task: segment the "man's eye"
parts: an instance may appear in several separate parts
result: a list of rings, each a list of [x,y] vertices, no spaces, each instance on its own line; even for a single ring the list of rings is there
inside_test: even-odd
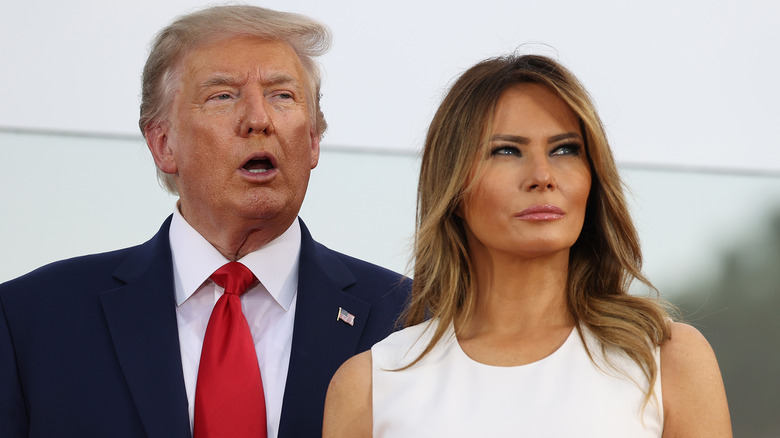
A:
[[[229,93],[221,93],[213,95],[208,99],[211,100],[227,100],[232,99],[232,95]]]

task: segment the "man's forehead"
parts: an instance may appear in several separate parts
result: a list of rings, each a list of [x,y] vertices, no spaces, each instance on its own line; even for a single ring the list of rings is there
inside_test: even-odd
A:
[[[246,35],[232,35],[207,41],[191,48],[183,58],[180,65],[184,72],[185,76],[197,76],[197,82],[208,81],[215,83],[221,82],[225,83],[233,81],[248,74],[257,74],[263,82],[275,83],[302,82],[306,73],[296,52],[286,41],[269,39]]]

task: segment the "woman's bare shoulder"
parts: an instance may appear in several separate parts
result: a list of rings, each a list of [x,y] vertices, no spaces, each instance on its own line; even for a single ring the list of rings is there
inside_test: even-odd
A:
[[[732,437],[730,419],[724,386],[718,364],[713,350],[706,338],[694,327],[681,323],[672,323],[671,336],[661,347],[661,378],[665,419],[664,438],[677,437]]]

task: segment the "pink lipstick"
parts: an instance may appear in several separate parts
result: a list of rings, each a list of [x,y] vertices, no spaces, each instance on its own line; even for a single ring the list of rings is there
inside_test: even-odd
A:
[[[565,216],[565,212],[557,206],[550,204],[543,205],[536,205],[525,209],[515,215],[518,219],[530,221],[547,221],[560,219]]]

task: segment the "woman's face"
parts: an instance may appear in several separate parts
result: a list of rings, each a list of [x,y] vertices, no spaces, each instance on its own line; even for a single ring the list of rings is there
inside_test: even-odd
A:
[[[582,229],[591,182],[591,176],[583,138],[577,116],[565,102],[543,84],[521,83],[506,89],[500,97],[496,107],[487,152],[479,157],[481,167],[478,172],[472,172],[475,178],[459,209],[459,214],[465,222],[470,248],[477,252],[484,248],[493,258],[501,256],[532,258],[566,252],[575,243]]]

